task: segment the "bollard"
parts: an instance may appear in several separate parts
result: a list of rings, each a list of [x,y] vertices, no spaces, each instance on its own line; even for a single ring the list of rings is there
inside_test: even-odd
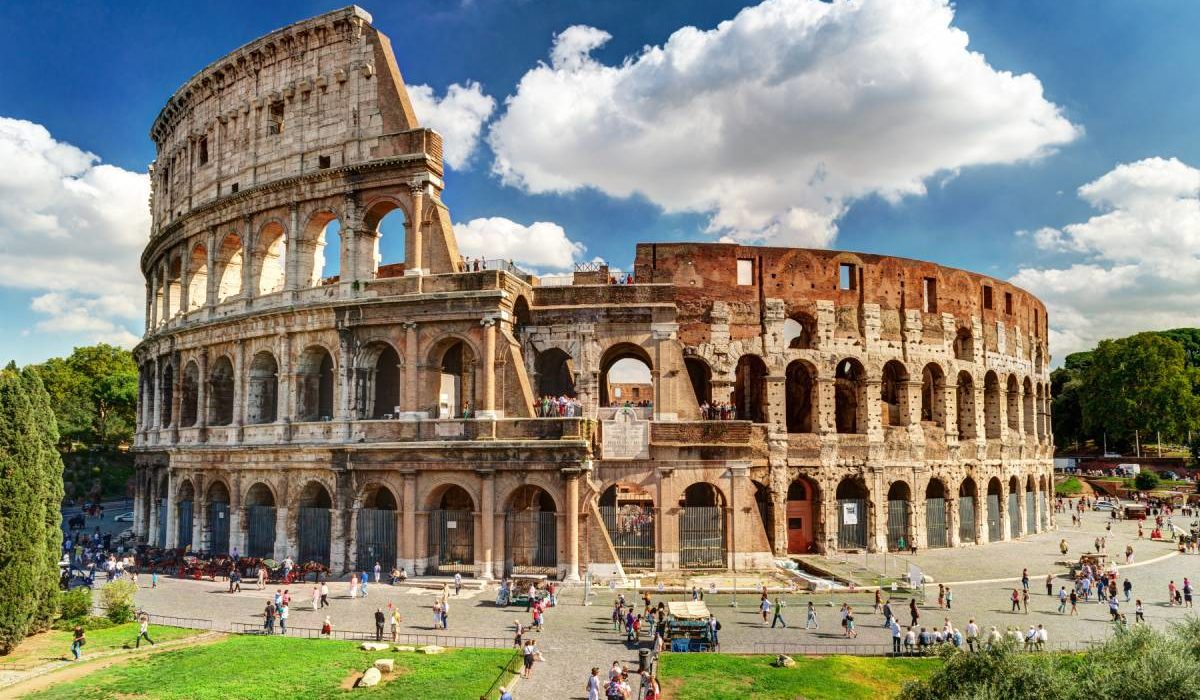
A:
[[[642,673],[648,670],[649,666],[649,661],[650,649],[642,648],[638,652],[638,673]]]

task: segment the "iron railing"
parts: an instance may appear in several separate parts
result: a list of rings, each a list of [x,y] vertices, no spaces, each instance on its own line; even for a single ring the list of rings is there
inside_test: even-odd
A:
[[[509,648],[513,642],[509,639],[503,638],[458,635],[418,634],[405,633],[397,635],[397,640],[392,643],[390,634],[385,633],[380,640],[389,644],[419,646],[432,645],[460,648]],[[357,630],[333,630],[326,638],[345,641],[376,641],[376,633]],[[276,625],[274,635],[314,639],[325,638],[320,629],[316,628],[288,626],[285,635]],[[235,634],[258,635],[267,634],[261,623],[230,622],[230,631]]]

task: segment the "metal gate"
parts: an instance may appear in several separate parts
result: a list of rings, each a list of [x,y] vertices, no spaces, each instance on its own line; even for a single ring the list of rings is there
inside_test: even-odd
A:
[[[946,500],[942,498],[926,498],[926,522],[927,548],[943,548],[948,546],[946,508]]]
[[[988,542],[996,542],[1002,540],[1001,521],[1000,495],[989,493],[987,497],[987,508]]]
[[[228,554],[230,537],[229,510],[228,502],[211,502],[209,506],[209,526],[210,534],[209,553],[214,554]]]
[[[635,505],[627,505],[619,508],[611,506],[600,507],[601,516],[607,532],[622,565],[626,570],[636,568],[654,569],[655,563],[655,515],[653,509]]]
[[[1008,496],[1008,515],[1010,527],[1010,537],[1016,540],[1020,535],[1020,499],[1018,493],[1010,493]]]
[[[272,506],[247,506],[246,511],[247,522],[244,527],[247,535],[245,556],[252,557],[270,558],[274,556],[274,547],[276,532],[276,508]]]
[[[682,507],[679,517],[679,553],[681,566],[685,568],[727,568],[723,509],[719,507],[694,507]]]
[[[518,511],[505,513],[505,537],[506,547],[505,576],[523,573],[554,575],[557,571],[557,513],[550,511]]]
[[[159,548],[166,548],[167,522],[167,503],[166,499],[159,499],[158,504],[157,517],[156,546]]]
[[[1042,530],[1048,530],[1050,526],[1050,515],[1048,503],[1049,503],[1048,495],[1046,491],[1040,492],[1041,512]]]
[[[888,520],[887,545],[889,550],[901,549],[900,541],[903,537],[905,548],[911,546],[909,525],[910,517],[910,510],[908,500],[888,500]]]
[[[960,541],[966,543],[972,543],[976,541],[976,512],[975,504],[976,500],[974,496],[966,496],[958,498],[959,510],[959,533]]]
[[[838,549],[863,549],[867,547],[867,499],[838,499]]]
[[[377,561],[386,571],[397,563],[397,537],[396,510],[359,509],[357,520],[357,544],[356,565],[358,569],[365,571],[372,568]]]
[[[429,514],[428,541],[429,569],[426,573],[433,574],[457,573],[474,574],[474,555],[473,514],[469,511],[433,510]]]
[[[1025,496],[1026,506],[1026,535],[1036,533],[1037,527],[1037,513],[1035,507],[1035,493],[1031,491],[1027,491]]]
[[[192,545],[193,517],[193,501],[188,500],[178,502],[177,535],[177,541],[176,546],[179,548],[186,548]]]
[[[331,531],[331,510],[327,508],[315,507],[297,507],[297,517],[298,525],[297,531],[298,539],[297,547],[299,563],[314,561],[328,566],[330,559]]]

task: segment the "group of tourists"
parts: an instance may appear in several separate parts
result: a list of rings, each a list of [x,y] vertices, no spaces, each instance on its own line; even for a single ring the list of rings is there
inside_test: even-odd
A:
[[[562,417],[583,417],[583,404],[578,398],[564,395],[556,396],[546,395],[537,400],[534,407],[536,416],[541,418]]]
[[[703,420],[714,421],[724,421],[733,420],[737,419],[736,404],[725,402],[704,402],[700,407],[701,416]]]

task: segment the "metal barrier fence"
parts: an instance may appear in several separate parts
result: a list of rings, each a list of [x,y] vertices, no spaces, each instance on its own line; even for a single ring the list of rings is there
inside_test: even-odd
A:
[[[488,689],[480,695],[480,700],[491,700],[498,696],[499,688],[507,683],[510,676],[514,676],[522,671],[523,659],[522,653],[520,649],[516,649],[509,660]]]
[[[390,642],[390,634],[385,633],[382,638],[384,642],[402,645],[435,645],[459,648],[508,648],[512,643],[510,639],[504,638],[426,634],[398,634],[396,642]],[[377,641],[374,632],[351,630],[333,630],[327,638],[346,641]],[[274,635],[315,639],[324,637],[319,628],[310,628],[289,626],[285,636],[276,625]],[[235,634],[258,635],[267,634],[262,624],[254,623],[230,622],[230,631]]]
[[[837,655],[870,656],[929,656],[935,653],[939,645],[930,646],[924,651],[914,650],[895,653],[891,644],[803,644],[783,642],[755,642],[753,646],[753,654],[780,654],[810,656]],[[1105,643],[1104,638],[1046,643],[1042,649],[1025,649],[1024,643],[1016,645],[1017,650],[1033,653],[1042,652],[1064,652],[1077,653],[1087,651],[1094,647]],[[983,643],[978,643],[979,651],[985,648]],[[963,651],[969,651],[964,642]]]
[[[213,621],[208,619],[166,615],[162,615],[138,609],[135,613],[135,618],[144,615],[148,616],[150,624],[155,625],[194,629],[213,630]],[[100,605],[93,605],[92,614],[98,616],[106,616],[107,608]]]

